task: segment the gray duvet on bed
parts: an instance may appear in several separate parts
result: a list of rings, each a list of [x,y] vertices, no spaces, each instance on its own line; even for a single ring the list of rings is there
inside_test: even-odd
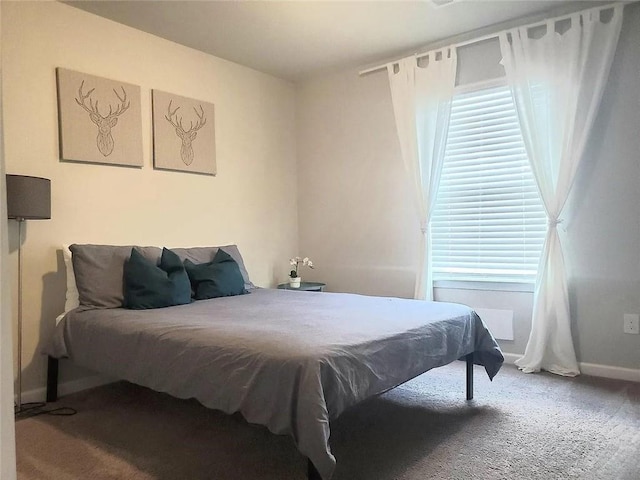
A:
[[[446,364],[474,352],[474,363],[484,366],[490,379],[498,372],[504,360],[499,347],[479,317],[468,307],[457,304],[335,293],[296,292],[285,290],[254,289],[250,294],[199,301],[191,304],[151,310],[134,311],[121,308],[109,309],[74,310],[67,315],[58,326],[47,353],[57,358],[68,357],[78,365],[182,398],[195,398],[208,407],[229,413],[240,412],[248,422],[264,425],[274,433],[292,435],[301,453],[311,459],[324,480],[332,476],[336,462],[329,448],[329,422],[351,405],[401,384],[430,369]]]

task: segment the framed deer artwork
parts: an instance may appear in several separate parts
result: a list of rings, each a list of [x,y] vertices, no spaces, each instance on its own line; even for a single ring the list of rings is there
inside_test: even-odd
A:
[[[61,68],[57,68],[60,156],[62,160],[139,167],[143,166],[141,107],[141,95],[139,86]]]
[[[211,175],[216,175],[215,133],[214,122],[214,104],[160,91],[152,90],[154,169],[172,170]]]

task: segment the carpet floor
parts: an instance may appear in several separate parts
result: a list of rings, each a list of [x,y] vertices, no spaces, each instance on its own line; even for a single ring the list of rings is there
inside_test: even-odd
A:
[[[515,479],[531,480],[538,479],[640,480],[640,384],[582,376],[572,379],[546,374],[525,375],[506,365],[491,383],[480,367],[476,367],[475,401],[464,400],[464,363],[459,362],[431,371],[395,389],[348,410],[331,425],[331,445],[338,462],[334,480]],[[70,417],[37,416],[16,422],[18,479],[95,480],[305,480],[306,464],[289,437],[270,434],[265,428],[246,423],[239,415],[227,415],[205,408],[194,401],[184,401],[121,381],[64,397],[54,405],[76,407],[78,414]]]

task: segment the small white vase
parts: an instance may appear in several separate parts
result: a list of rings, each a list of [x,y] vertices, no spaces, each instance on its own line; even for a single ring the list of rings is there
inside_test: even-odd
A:
[[[296,278],[290,277],[289,280],[289,284],[291,288],[300,288],[301,281],[301,277],[294,277]]]

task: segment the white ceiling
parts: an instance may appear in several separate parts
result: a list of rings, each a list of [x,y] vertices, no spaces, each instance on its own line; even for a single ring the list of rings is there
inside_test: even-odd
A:
[[[323,71],[353,66],[360,67],[408,53],[433,42],[522,17],[527,17],[551,10],[570,11],[602,3],[555,0],[511,0],[507,1],[479,0],[457,1],[439,8],[429,0],[395,1],[310,1],[306,0],[288,1],[114,1],[108,0],[70,1],[66,3],[135,28],[249,67],[292,81],[301,80]]]

